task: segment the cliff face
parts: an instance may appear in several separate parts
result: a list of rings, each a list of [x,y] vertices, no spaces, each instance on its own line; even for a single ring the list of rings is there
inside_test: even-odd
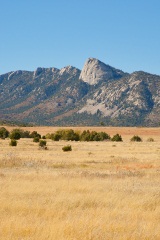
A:
[[[105,81],[105,82],[109,80],[110,79],[117,79],[122,77],[123,75],[124,77],[124,72],[123,72],[112,67],[108,65],[107,65],[100,61],[94,58],[89,58],[86,62],[84,66],[80,75],[80,79],[81,79],[85,82],[86,82],[90,85],[94,85],[98,83],[98,82]]]
[[[137,126],[139,125],[158,126],[160,122],[160,76],[150,74],[143,72],[136,72],[129,74],[105,64],[94,58],[89,58],[86,62],[82,71],[72,66],[68,66],[61,69],[51,68],[37,68],[34,72],[24,71],[17,71],[4,74],[0,76],[0,119],[4,120],[24,122],[46,125],[98,125],[102,122],[107,125]]]

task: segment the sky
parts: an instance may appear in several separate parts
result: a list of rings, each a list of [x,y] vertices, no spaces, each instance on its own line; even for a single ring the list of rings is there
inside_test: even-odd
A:
[[[10,71],[23,70],[33,71],[38,67],[53,67],[60,68],[69,65],[82,69],[85,62],[89,57],[96,58],[105,63],[129,73],[140,70],[160,75],[160,0],[0,0],[0,75]]]

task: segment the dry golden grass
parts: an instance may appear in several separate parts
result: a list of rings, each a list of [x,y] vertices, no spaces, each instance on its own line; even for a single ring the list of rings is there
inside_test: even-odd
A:
[[[124,142],[120,143],[114,142],[69,142],[72,146],[72,152],[63,152],[62,147],[67,144],[64,141],[56,142],[47,139],[48,150],[40,150],[37,143],[33,143],[31,139],[22,139],[18,141],[17,147],[10,147],[8,139],[0,141],[0,239],[5,240],[106,240],[110,239],[123,240],[145,240],[160,240],[160,129],[128,128],[110,128],[105,131],[112,135],[116,133],[122,134]],[[137,143],[130,142],[129,139],[135,134],[143,137],[143,142]],[[39,128],[30,130],[36,130],[42,134],[55,131],[55,128]],[[146,142],[149,137],[154,138],[155,142]],[[100,131],[105,129],[100,128]]]

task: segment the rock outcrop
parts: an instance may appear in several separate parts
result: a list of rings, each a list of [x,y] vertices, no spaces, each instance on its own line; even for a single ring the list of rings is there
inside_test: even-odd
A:
[[[91,85],[95,85],[96,84],[100,81],[106,81],[110,79],[120,78],[120,77],[124,76],[124,72],[123,72],[120,70],[118,70],[108,65],[107,65],[100,61],[94,58],[89,58],[86,62],[84,66],[80,75],[80,79],[87,83]]]

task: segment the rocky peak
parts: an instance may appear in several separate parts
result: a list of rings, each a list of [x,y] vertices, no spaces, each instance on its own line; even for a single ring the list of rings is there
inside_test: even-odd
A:
[[[67,66],[61,69],[60,70],[59,74],[61,75],[66,74],[70,74],[74,75],[81,72],[80,71],[80,70],[74,67],[69,65],[70,66]]]
[[[85,64],[80,75],[80,79],[87,83],[91,85],[95,85],[96,84],[101,80],[106,81],[109,79],[122,77],[125,74],[120,70],[118,70],[102,62],[97,59],[93,58],[89,58],[85,63]]]

